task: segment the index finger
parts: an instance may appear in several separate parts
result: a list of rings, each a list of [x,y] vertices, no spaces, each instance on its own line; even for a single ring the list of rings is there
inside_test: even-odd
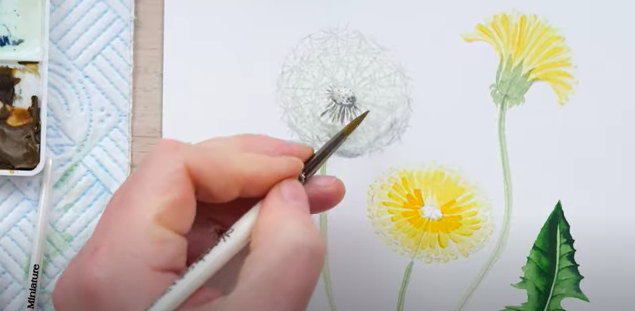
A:
[[[173,282],[186,267],[187,241],[184,236],[190,229],[195,218],[197,200],[226,201],[241,196],[262,196],[279,181],[297,176],[304,165],[299,158],[291,156],[276,156],[239,152],[211,152],[208,148],[171,141],[165,141],[158,146],[130,176],[113,195],[90,238],[59,279],[54,297],[58,310],[127,310],[144,309]]]
[[[214,150],[172,141],[165,141],[139,170],[135,178],[131,178],[130,189],[125,190],[138,193],[134,197],[144,200],[143,204],[148,206],[148,212],[153,213],[155,220],[168,229],[183,235],[188,232],[194,219],[196,202],[221,203],[231,201],[241,197],[254,197],[263,196],[279,181],[300,175],[304,163],[298,158],[293,156],[270,156],[262,154]]]
[[[295,156],[303,160],[307,159],[313,154],[313,149],[310,145],[302,143],[291,143],[287,141],[264,135],[250,134],[240,134],[235,136],[218,137],[198,143],[197,145],[212,149],[220,150],[228,150],[262,154],[274,156],[280,156],[284,155],[291,156]]]

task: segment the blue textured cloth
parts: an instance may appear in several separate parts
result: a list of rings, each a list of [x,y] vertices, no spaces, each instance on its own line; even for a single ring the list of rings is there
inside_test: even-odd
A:
[[[133,0],[51,0],[50,23],[50,53],[47,146],[48,155],[54,159],[52,203],[45,256],[43,280],[41,284],[40,304],[41,310],[53,310],[50,297],[56,279],[88,238],[109,198],[126,177],[129,169],[131,72],[132,64]],[[30,178],[15,178],[0,177],[0,309],[9,311],[20,310],[24,307],[27,292],[25,286],[39,195],[41,175]]]

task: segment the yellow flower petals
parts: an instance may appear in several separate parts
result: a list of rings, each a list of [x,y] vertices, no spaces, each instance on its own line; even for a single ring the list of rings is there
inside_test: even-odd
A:
[[[480,196],[473,185],[469,184],[457,173],[451,170],[435,166],[430,166],[409,170],[392,170],[380,177],[370,186],[368,194],[368,216],[377,234],[396,251],[410,258],[415,258],[428,262],[446,262],[457,259],[461,256],[465,257],[481,248],[485,244],[493,229],[489,206]]]
[[[557,34],[556,29],[548,25],[546,21],[537,19],[536,15],[514,14],[503,14],[494,15],[484,23],[476,25],[474,32],[462,35],[463,39],[468,43],[478,41],[490,44],[496,51],[504,64],[510,59],[514,67],[522,65],[523,74],[529,73],[529,80],[547,82],[557,95],[559,105],[567,102],[575,81],[569,71],[573,69],[569,54],[571,50],[566,46],[564,37]],[[555,79],[545,73],[558,71],[559,78]]]

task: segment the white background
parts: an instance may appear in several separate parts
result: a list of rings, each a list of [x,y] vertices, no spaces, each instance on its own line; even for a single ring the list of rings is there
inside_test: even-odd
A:
[[[554,92],[544,83],[533,84],[526,97],[526,103],[508,112],[507,134],[514,193],[514,210],[509,243],[504,254],[464,310],[500,310],[507,305],[519,305],[526,300],[526,292],[509,286],[519,281],[522,266],[539,231],[557,201],[561,200],[575,240],[576,259],[585,278],[580,285],[592,303],[567,298],[563,303],[565,311],[625,310],[631,306],[632,282],[635,278],[633,241],[634,207],[633,201],[635,102],[632,96],[635,69],[632,16],[634,6],[626,1],[513,1],[509,0],[459,1],[357,1],[331,0],[309,1],[224,1],[166,0],[165,41],[164,137],[196,142],[214,136],[251,132],[293,138],[280,118],[280,109],[275,100],[275,85],[285,56],[300,38],[328,27],[346,25],[378,40],[408,71],[413,80],[413,117],[402,141],[371,157],[349,160],[334,158],[327,169],[344,180],[348,192],[343,202],[329,214],[329,249],[335,298],[339,310],[394,310],[399,286],[408,259],[396,255],[375,236],[366,215],[366,190],[375,177],[393,165],[424,164],[433,161],[459,167],[467,177],[482,187],[494,206],[496,226],[500,228],[503,205],[503,184],[496,128],[497,112],[487,89],[493,80],[499,60],[492,47],[484,43],[465,43],[459,35],[473,30],[476,24],[496,13],[516,11],[545,17],[566,39],[578,68],[574,76],[580,81],[568,105],[559,108]],[[487,247],[472,257],[447,264],[415,264],[404,310],[452,310],[491,250],[497,231]],[[321,281],[308,310],[328,310]]]

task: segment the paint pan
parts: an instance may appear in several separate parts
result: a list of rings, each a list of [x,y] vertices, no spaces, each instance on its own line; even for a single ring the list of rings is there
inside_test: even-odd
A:
[[[33,176],[40,172],[44,164],[45,148],[48,89],[48,49],[49,0],[0,0],[0,175],[8,176]]]

